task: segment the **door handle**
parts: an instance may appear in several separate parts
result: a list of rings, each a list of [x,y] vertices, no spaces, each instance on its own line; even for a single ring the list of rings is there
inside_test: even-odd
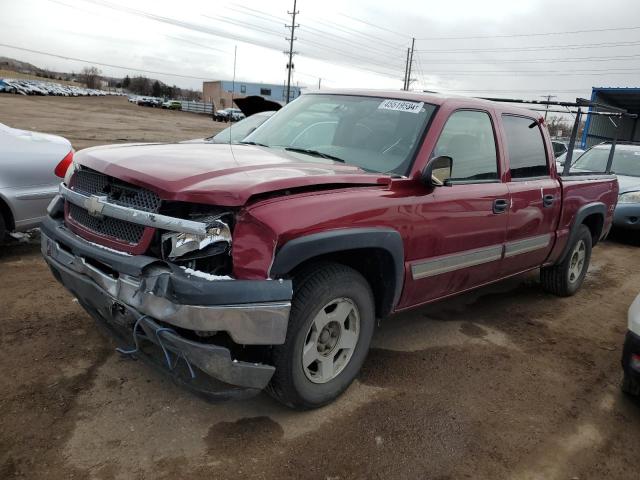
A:
[[[504,213],[507,209],[509,205],[508,201],[504,199],[495,199],[493,203],[493,213],[497,214]]]
[[[546,207],[551,207],[553,204],[555,200],[555,196],[551,194],[548,194],[543,196],[543,206]]]

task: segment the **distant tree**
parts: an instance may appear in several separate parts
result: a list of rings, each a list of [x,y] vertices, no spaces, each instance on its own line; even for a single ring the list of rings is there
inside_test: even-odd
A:
[[[94,66],[90,67],[84,67],[81,73],[81,77],[87,88],[94,89],[99,88],[100,84],[101,76],[100,78],[101,72],[97,67]]]
[[[127,75],[126,75],[122,82],[122,88],[126,88],[125,89],[129,88],[131,81],[130,77]]]
[[[156,79],[153,83],[152,88],[152,96],[157,97],[163,96],[162,95],[162,87],[159,81],[157,80]]]
[[[549,116],[546,122],[548,129],[552,137],[567,137],[570,135],[573,124],[565,118],[560,116],[553,115]]]
[[[130,80],[130,84],[129,89],[132,93],[139,95],[150,95],[152,89],[151,85],[151,81],[146,77],[140,76],[136,76]]]

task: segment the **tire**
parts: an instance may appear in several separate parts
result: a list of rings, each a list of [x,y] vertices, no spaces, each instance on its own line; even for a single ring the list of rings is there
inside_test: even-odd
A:
[[[356,377],[367,355],[375,325],[374,297],[369,284],[361,274],[347,266],[331,263],[323,263],[305,271],[294,277],[294,292],[286,339],[283,345],[273,346],[272,359],[276,370],[266,391],[275,399],[292,408],[301,410],[317,408],[331,402],[343,393]]]
[[[540,274],[540,279],[544,290],[557,296],[566,297],[574,295],[583,283],[585,277],[589,266],[592,248],[592,238],[590,230],[584,225],[581,225],[565,259],[559,264],[548,267],[542,267]]]
[[[0,243],[5,241],[7,236],[7,232],[5,222],[4,216],[0,212]]]
[[[621,386],[621,390],[626,394],[630,396],[636,397],[640,396],[640,384],[625,371]]]

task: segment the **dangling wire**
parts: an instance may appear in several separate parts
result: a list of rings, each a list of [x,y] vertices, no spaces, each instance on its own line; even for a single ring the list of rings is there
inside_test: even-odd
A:
[[[128,350],[118,347],[116,349],[117,352],[126,355],[131,355],[138,352],[139,348],[137,330],[142,320],[146,319],[148,315],[142,315],[135,323],[133,329],[133,337],[135,348]]]
[[[181,351],[179,355],[176,353],[176,360],[175,364],[171,361],[171,357],[169,351],[165,346],[160,335],[161,333],[166,332],[172,333],[177,335],[173,329],[166,327],[158,327],[154,332],[159,345],[162,349],[167,366],[172,371],[177,365],[179,358],[183,358],[187,366],[192,379],[196,378],[195,373],[185,353]],[[137,332],[138,328],[143,320],[148,319],[148,315],[142,315],[135,323],[133,329],[133,334],[134,348],[126,350],[117,346],[116,351],[121,354],[130,356],[140,351],[138,340],[139,335]]]

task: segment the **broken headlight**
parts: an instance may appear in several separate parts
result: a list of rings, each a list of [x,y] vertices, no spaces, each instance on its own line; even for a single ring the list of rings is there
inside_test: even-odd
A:
[[[229,224],[223,221],[219,216],[214,217],[206,217],[193,219],[208,224],[207,233],[204,235],[199,235],[188,233],[164,233],[161,238],[162,250],[162,255],[165,260],[174,261],[184,261],[201,259],[221,254],[229,251],[232,242]]]

